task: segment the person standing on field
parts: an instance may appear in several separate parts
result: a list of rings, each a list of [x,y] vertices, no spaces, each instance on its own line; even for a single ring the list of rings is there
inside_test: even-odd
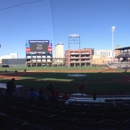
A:
[[[24,73],[26,73],[26,71],[28,70],[24,69]]]
[[[7,74],[7,70],[5,68],[5,74]]]
[[[17,74],[17,70],[15,70],[15,74]]]

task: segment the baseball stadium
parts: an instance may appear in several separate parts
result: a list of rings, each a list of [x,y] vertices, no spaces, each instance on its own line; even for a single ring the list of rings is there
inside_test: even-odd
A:
[[[0,0],[0,130],[130,130],[130,44],[130,0]],[[115,32],[116,26],[117,27],[116,34]]]
[[[56,55],[55,59],[53,56],[52,43],[48,40],[29,40],[26,44],[26,58],[19,59],[19,58],[6,59],[2,59],[2,63],[0,69],[0,106],[1,104],[0,110],[1,124],[2,130],[7,129],[7,130],[14,129],[24,130],[22,129],[34,130],[93,130],[97,129],[102,130],[106,130],[125,129],[129,128],[129,117],[130,96],[129,98],[130,90],[130,81],[129,58],[129,47],[121,48],[117,48],[121,53],[115,57],[116,60],[102,64],[93,64],[92,57],[94,49],[90,48],[79,49],[75,50],[69,49],[65,51],[65,57],[60,57]],[[10,80],[15,80],[16,87],[10,95],[8,95],[8,84]],[[56,52],[61,56],[61,52],[58,52],[62,50],[64,44],[57,44],[56,47]],[[53,86],[53,89],[49,90],[51,85]],[[43,98],[39,98],[41,93]],[[29,96],[32,94],[34,96]]]

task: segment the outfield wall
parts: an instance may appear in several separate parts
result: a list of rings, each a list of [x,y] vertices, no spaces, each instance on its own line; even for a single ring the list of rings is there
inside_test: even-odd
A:
[[[9,65],[11,67],[26,67],[26,63],[25,65],[26,61],[26,58],[21,58],[17,59],[2,59],[2,65]]]

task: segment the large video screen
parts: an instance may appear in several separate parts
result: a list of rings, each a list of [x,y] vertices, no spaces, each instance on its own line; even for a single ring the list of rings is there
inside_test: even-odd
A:
[[[29,52],[39,52],[48,53],[46,52],[52,53],[52,43],[49,42],[49,40],[29,40],[27,44],[26,42],[26,50],[27,54]]]

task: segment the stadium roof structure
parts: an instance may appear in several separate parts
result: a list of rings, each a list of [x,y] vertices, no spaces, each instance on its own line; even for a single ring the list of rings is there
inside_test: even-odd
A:
[[[119,55],[114,58],[130,58],[130,54],[128,53],[123,53]]]
[[[130,49],[130,45],[129,47],[117,48],[114,50],[126,50]]]
[[[130,51],[128,51],[130,48],[130,46],[127,47],[119,48],[114,49],[116,50],[120,50],[121,51],[122,49],[123,53],[120,54],[115,57],[116,58],[123,58],[125,62],[126,61],[127,61],[129,57],[130,59]],[[125,52],[125,50],[126,50],[126,51]]]

